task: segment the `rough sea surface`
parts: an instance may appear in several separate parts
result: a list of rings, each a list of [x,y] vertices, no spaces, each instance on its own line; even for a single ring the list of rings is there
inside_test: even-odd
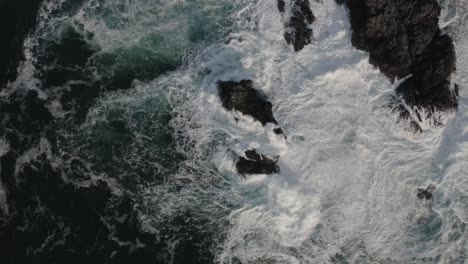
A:
[[[16,236],[17,248],[5,263],[57,263],[68,260],[74,263],[146,263],[409,263],[468,264],[468,0],[440,0],[442,11],[440,27],[454,38],[458,68],[452,79],[460,86],[459,107],[457,113],[438,113],[440,123],[422,122],[422,133],[415,134],[408,130],[408,122],[399,120],[389,106],[399,81],[392,84],[377,68],[369,64],[369,55],[351,46],[350,25],[346,9],[330,0],[309,1],[315,17],[312,42],[297,53],[284,39],[285,17],[278,10],[275,0],[46,0],[41,7],[36,30],[28,36],[24,46],[26,60],[20,65],[18,78],[0,93],[3,104],[16,94],[29,95],[43,103],[51,116],[46,128],[14,147],[6,134],[22,126],[21,122],[0,136],[0,158],[14,148],[29,147],[19,152],[15,164],[17,181],[47,171],[49,180],[57,175],[57,187],[24,187],[23,193],[37,193],[37,204],[21,211],[36,224],[14,227],[24,231],[37,225],[46,231],[30,236]],[[224,110],[216,87],[219,81],[240,81],[245,79],[253,80],[254,86],[272,102],[274,116],[286,136],[274,134],[271,123],[264,126],[250,117]],[[267,155],[279,155],[280,173],[241,177],[236,173],[235,158],[249,148]],[[7,200],[8,189],[0,184],[1,217],[6,220],[15,213]],[[417,198],[418,189],[434,186],[432,208]],[[63,199],[87,206],[54,203]],[[36,163],[47,159],[46,169]],[[0,170],[5,174],[7,169],[3,162]]]

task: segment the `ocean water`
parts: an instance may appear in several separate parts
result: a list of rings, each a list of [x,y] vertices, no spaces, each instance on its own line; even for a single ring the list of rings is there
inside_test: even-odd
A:
[[[460,106],[457,113],[440,113],[438,117],[442,125],[427,121],[422,124],[423,134],[411,134],[408,121],[400,121],[388,106],[397,83],[393,84],[368,62],[368,54],[352,47],[349,21],[345,8],[330,0],[309,2],[316,19],[312,26],[314,33],[313,42],[298,53],[285,43],[283,19],[274,0],[82,0],[78,1],[50,0],[43,5],[37,30],[25,41],[26,61],[21,65],[19,78],[11,87],[27,86],[38,91],[60,124],[56,145],[41,140],[41,148],[50,150],[55,166],[71,168],[65,179],[80,187],[99,180],[108,181],[116,194],[129,193],[138,201],[139,219],[143,228],[163,243],[162,249],[166,262],[190,263],[189,258],[197,254],[208,263],[430,263],[468,264],[468,91],[468,1],[440,1],[443,8],[441,23],[454,38],[457,55],[457,71],[452,80],[460,86]],[[274,134],[271,123],[264,127],[253,119],[223,110],[216,88],[217,81],[251,79],[273,104],[273,112],[287,138]],[[235,157],[254,147],[262,153],[279,156],[280,174],[239,177],[235,170]],[[432,185],[436,186],[432,208],[428,208],[416,198],[417,189]],[[19,159],[23,163],[30,159],[32,150]],[[68,100],[66,91],[79,93]]]

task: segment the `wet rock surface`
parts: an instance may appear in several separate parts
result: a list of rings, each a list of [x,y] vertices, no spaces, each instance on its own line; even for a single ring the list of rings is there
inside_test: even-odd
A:
[[[313,35],[313,31],[309,26],[315,21],[315,17],[310,7],[309,0],[293,0],[289,3],[290,5],[290,17],[286,18],[285,29],[284,37],[288,44],[293,45],[295,51],[299,51],[303,49],[306,45],[310,44]],[[278,9],[283,15],[287,15],[286,2],[285,0],[277,0],[277,5]]]
[[[230,111],[238,111],[245,115],[249,115],[260,122],[264,125],[268,123],[278,124],[273,115],[272,110],[272,104],[266,100],[264,98],[258,91],[254,89],[252,80],[243,80],[239,82],[231,81],[218,81],[218,90],[222,103],[223,107]]]
[[[17,74],[17,68],[20,62],[24,58],[23,49],[23,42],[28,33],[34,28],[36,21],[36,17],[37,11],[42,0],[2,0],[0,3],[0,32],[1,36],[0,41],[0,90],[2,90],[7,82],[15,81]]]
[[[457,108],[457,92],[450,84],[450,76],[455,70],[456,57],[452,39],[441,31],[438,24],[441,9],[436,0],[421,1],[417,0],[338,0],[339,4],[345,3],[349,11],[352,30],[352,44],[359,49],[369,52],[371,64],[375,65],[392,80],[411,76],[398,87],[396,91],[410,107],[418,107],[427,109],[431,112],[439,110],[445,111]]]
[[[245,157],[241,156],[237,158],[236,163],[236,168],[239,174],[243,175],[262,174],[270,174],[277,173],[281,170],[277,164],[279,156],[269,157],[263,154],[259,154],[255,149],[245,151]]]
[[[223,107],[230,111],[238,111],[245,115],[249,115],[260,122],[264,125],[268,123],[278,124],[273,116],[272,109],[272,104],[264,99],[264,98],[258,91],[253,88],[253,82],[250,80],[243,80],[239,82],[231,81],[218,81],[218,90],[222,103]],[[239,174],[243,175],[256,174],[267,174],[278,173],[280,170],[277,163],[279,157],[269,157],[265,155],[257,153],[255,149],[245,151],[245,157],[241,156],[236,159],[236,168]],[[282,135],[286,138],[283,131],[280,127],[275,127],[272,132],[277,135]]]
[[[284,132],[281,128],[277,127],[279,128],[274,128],[273,131],[276,135],[284,135]]]
[[[431,184],[426,188],[418,188],[417,191],[417,196],[418,200],[428,207],[430,207],[432,206],[433,198],[433,194],[431,194],[435,191],[436,187],[435,186]]]

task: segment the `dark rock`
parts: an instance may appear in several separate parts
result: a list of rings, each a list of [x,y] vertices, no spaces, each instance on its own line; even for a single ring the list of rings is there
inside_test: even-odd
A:
[[[283,13],[285,12],[285,1],[283,0],[277,0],[277,7],[280,12]]]
[[[369,52],[371,64],[378,66],[380,70],[392,80],[413,75],[398,87],[397,91],[411,107],[422,107],[431,111],[457,109],[457,95],[450,87],[450,77],[455,69],[455,53],[452,39],[448,36],[441,33],[438,24],[441,10],[436,0],[350,0],[342,1],[338,0],[337,3],[346,3],[350,16],[352,31],[352,42],[355,47]]]
[[[443,111],[458,108],[458,88],[451,90],[450,79],[451,73],[455,71],[455,64],[456,60],[454,48],[451,38],[446,35],[437,35],[423,52],[417,65],[413,65],[413,75],[402,83],[396,90],[397,93],[402,95],[408,105],[426,108],[433,112],[439,110]]]
[[[26,36],[35,26],[37,11],[42,0],[2,0],[0,3],[0,32],[1,36],[0,45],[0,90],[3,89],[7,82],[15,80],[17,75],[17,69],[20,61],[24,59],[23,48],[23,42]]]
[[[274,127],[273,132],[277,135],[281,135],[283,136],[285,140],[287,140],[287,136],[285,135],[283,130],[279,127],[275,128]]]
[[[411,121],[410,124],[410,129],[409,127],[410,132],[412,132],[414,134],[422,133],[423,131],[420,125],[415,121]]]
[[[291,16],[285,26],[286,27],[284,36],[288,44],[292,44],[296,52],[303,49],[306,45],[311,43],[311,39],[313,35],[313,32],[310,26],[316,19],[311,10],[309,0],[293,0],[291,8]],[[285,0],[278,0],[277,5],[278,9],[281,13],[285,13]]]
[[[269,123],[277,124],[277,122],[273,116],[272,109],[272,104],[264,99],[262,95],[258,91],[254,89],[252,81],[248,80],[243,80],[239,82],[229,81],[218,81],[218,89],[221,99],[223,107],[230,111],[235,110],[240,112],[245,115],[249,115],[262,123],[262,125]]]
[[[284,135],[284,133],[282,129],[280,128],[274,128],[273,131],[276,135]]]
[[[418,199],[424,199],[428,200],[432,199],[432,195],[431,192],[425,189],[422,189],[418,188],[418,193],[417,195]]]
[[[418,109],[415,109],[414,113],[415,117],[412,116],[411,113],[403,104],[398,98],[392,98],[394,99],[390,102],[389,106],[393,108],[391,112],[396,113],[400,116],[398,122],[403,121],[409,121],[409,125],[407,129],[407,131],[408,131],[414,134],[418,134],[423,133],[423,131],[419,123],[423,121],[420,113]]]
[[[432,205],[433,196],[432,192],[437,188],[435,186],[431,184],[426,188],[418,188],[417,191],[417,198],[425,205],[429,207],[433,206]]]
[[[257,174],[268,174],[277,173],[281,170],[277,164],[279,156],[273,157],[269,157],[265,155],[257,153],[255,149],[245,151],[245,157],[238,157],[236,164],[236,168],[238,172],[242,175]]]

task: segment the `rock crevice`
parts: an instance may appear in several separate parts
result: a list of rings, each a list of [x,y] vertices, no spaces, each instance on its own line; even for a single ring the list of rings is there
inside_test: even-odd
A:
[[[271,157],[267,156],[263,154],[259,154],[255,149],[245,151],[245,156],[241,156],[237,158],[236,163],[236,168],[238,172],[242,175],[257,174],[268,174],[277,173],[281,170],[277,164],[279,156]]]
[[[253,82],[250,80],[241,80],[240,82],[230,81],[218,81],[218,89],[221,99],[223,107],[230,111],[238,111],[244,115],[248,115],[259,121],[264,125],[268,123],[278,124],[273,116],[272,109],[272,104],[264,99],[264,98],[258,91],[253,88]]]

